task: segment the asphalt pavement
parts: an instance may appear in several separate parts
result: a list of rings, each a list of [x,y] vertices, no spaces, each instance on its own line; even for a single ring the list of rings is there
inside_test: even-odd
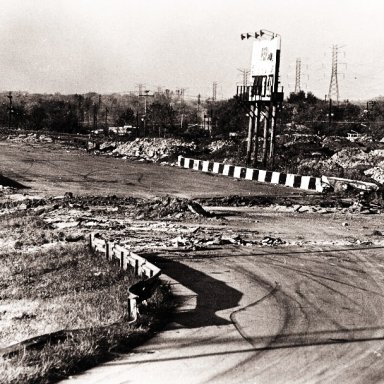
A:
[[[383,358],[384,354],[383,285],[384,265],[380,256],[384,252],[382,247],[354,248],[282,249],[270,248],[254,249],[240,248],[229,253],[224,250],[204,255],[200,254],[196,260],[176,258],[162,254],[158,262],[173,283],[185,305],[181,307],[174,320],[166,329],[147,343],[128,354],[67,380],[65,384],[183,383],[200,384],[209,383],[377,383],[384,378]]]

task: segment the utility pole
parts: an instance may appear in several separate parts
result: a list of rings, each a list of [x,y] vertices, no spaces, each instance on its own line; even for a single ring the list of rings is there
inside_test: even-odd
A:
[[[94,130],[97,129],[97,107],[96,103],[93,103],[93,128]]]
[[[296,60],[296,73],[295,84],[295,88],[294,92],[297,93],[299,93],[301,89],[301,60],[302,59],[298,58]]]
[[[7,98],[9,99],[8,116],[8,127],[10,130],[11,126],[12,114],[13,110],[13,106],[12,99],[13,97],[11,92],[10,91],[8,96],[7,94]]]
[[[329,100],[333,99],[334,100],[339,101],[339,96],[338,75],[338,46],[333,44],[332,49],[332,67],[331,78],[329,88],[328,96]]]
[[[108,116],[109,110],[107,107],[105,110],[105,124],[107,130],[108,128]]]
[[[184,119],[185,106],[184,101],[185,88],[181,88],[180,91],[180,109],[181,113],[180,122],[180,128],[182,131]]]
[[[256,104],[255,106],[256,110],[254,113],[253,117],[254,123],[254,132],[253,130],[254,138],[253,151],[254,155],[253,160],[253,167],[257,168],[258,158],[258,152],[259,152],[258,148],[259,144],[258,141],[260,133],[259,130],[260,126],[261,112],[261,106]]]
[[[180,91],[181,102],[185,101],[184,100],[185,92],[185,88],[181,88]]]
[[[256,135],[255,138],[253,133],[254,133],[256,121],[255,120],[255,109],[258,106],[254,105],[250,105],[249,108],[250,108],[249,115],[248,135],[247,146],[247,152],[246,163],[249,164],[251,160],[252,149],[253,145],[257,146],[256,141],[257,143],[258,138]],[[256,144],[253,144],[253,139],[255,143]]]
[[[142,119],[143,123],[143,137],[147,136],[146,135],[146,129],[147,111],[147,98],[150,97],[154,97],[154,95],[149,95],[149,90],[145,90],[144,93],[145,94],[141,94],[138,96],[144,97],[144,115]]]
[[[98,95],[98,102],[93,102],[93,129],[97,129],[98,125],[98,113],[100,108],[101,102],[101,95]]]
[[[213,82],[213,88],[212,101],[216,101],[217,97],[217,82]]]
[[[266,110],[264,118],[264,122],[263,139],[263,156],[262,158],[263,166],[265,169],[267,162],[267,158],[268,138],[268,133],[270,126],[270,120],[269,116],[270,116],[271,107],[270,106],[266,106],[265,108]]]
[[[332,109],[332,100],[333,99],[329,98],[329,108],[328,119],[330,127],[332,123],[333,114]]]
[[[139,92],[139,96],[143,96],[143,89],[144,85],[141,83],[139,85],[138,83]]]

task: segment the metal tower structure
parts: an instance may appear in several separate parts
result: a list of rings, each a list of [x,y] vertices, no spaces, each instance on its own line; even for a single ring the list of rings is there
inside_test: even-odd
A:
[[[248,86],[248,82],[250,71],[249,69],[238,69],[242,75],[242,84],[245,88],[246,87]]]
[[[267,165],[267,159],[269,158],[269,166],[273,167],[275,152],[275,145],[277,112],[283,101],[284,93],[279,87],[279,77],[281,42],[281,36],[274,32],[263,29],[258,32],[241,34],[241,40],[252,38],[251,37],[255,39],[252,52],[251,75],[251,86],[237,86],[237,95],[249,118],[246,163],[250,164],[253,159],[253,167],[257,168],[259,161],[259,145],[262,138],[262,154],[261,159],[263,168],[266,169]],[[266,60],[270,61],[266,67]]]
[[[213,82],[213,89],[212,100],[215,101],[216,101],[217,97],[217,84],[218,84],[217,82]]]
[[[296,72],[295,83],[295,87],[294,91],[295,93],[299,93],[301,89],[301,60],[302,59],[298,58],[296,60]]]
[[[339,96],[338,75],[338,46],[333,44],[332,49],[332,70],[330,83],[329,88],[328,96],[329,100],[334,100],[338,102],[339,100]]]

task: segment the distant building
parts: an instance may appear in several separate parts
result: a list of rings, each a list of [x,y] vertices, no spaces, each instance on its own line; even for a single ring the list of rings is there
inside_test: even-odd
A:
[[[133,127],[132,125],[125,125],[121,127],[109,127],[108,129],[108,133],[110,134],[112,133],[120,136],[127,135],[136,134],[137,130],[137,127]]]
[[[352,130],[351,132],[347,133],[347,139],[353,142],[354,141],[359,139],[363,136],[361,134],[357,132]]]

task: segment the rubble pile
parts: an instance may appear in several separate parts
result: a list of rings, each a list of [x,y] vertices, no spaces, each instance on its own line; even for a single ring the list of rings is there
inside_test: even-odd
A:
[[[261,245],[266,246],[276,246],[285,244],[286,242],[284,241],[280,238],[275,238],[270,236],[265,236],[261,242]]]
[[[190,200],[166,196],[166,197],[161,198],[149,201],[145,201],[137,204],[135,209],[136,211],[136,219],[156,219],[167,218],[180,219],[184,218],[188,215],[207,217],[213,216],[208,212],[199,204]]]
[[[47,135],[34,133],[29,133],[27,134],[9,135],[7,138],[8,141],[19,143],[52,143],[53,139]]]
[[[376,149],[370,150],[359,147],[347,147],[349,148],[344,148],[333,154],[330,158],[322,160],[320,159],[309,159],[302,161],[298,167],[298,173],[303,174],[307,174],[309,170],[313,176],[318,176],[324,175],[329,176],[345,177],[359,180],[369,181],[369,177],[374,181],[382,184],[384,181],[384,149]]]
[[[212,142],[208,144],[207,148],[211,154],[218,152],[231,150],[231,151],[235,150],[238,145],[233,141],[229,140],[219,140],[215,141],[212,141]]]
[[[378,183],[383,184],[384,184],[384,161],[380,161],[375,167],[371,168],[368,169],[364,171],[364,174],[368,176],[372,179]]]
[[[382,151],[378,151],[376,150],[368,152],[362,150],[358,148],[345,148],[333,155],[328,161],[332,163],[332,162],[337,164],[344,168],[354,168],[364,166],[362,167],[367,167],[372,166],[379,161],[384,159],[384,154],[382,154]]]
[[[198,200],[200,204],[208,206],[232,206],[236,207],[241,206],[266,206],[272,204],[276,199],[271,196],[246,196],[232,195],[230,196],[220,197],[206,198],[202,198]]]
[[[10,198],[0,201],[0,209],[12,209],[23,210],[32,209],[41,213],[52,210],[64,208],[80,208],[86,210],[93,206],[110,207],[123,207],[129,205],[136,204],[137,199],[132,197],[122,198],[116,197],[115,195],[107,196],[97,196],[75,197],[69,192],[65,194],[66,195],[44,198],[34,198],[27,196],[20,196],[20,198],[15,198],[19,195],[14,195],[14,198]]]
[[[312,133],[312,129],[302,124],[292,123],[287,123],[285,128],[285,132],[288,133],[295,133],[306,134],[310,134]]]
[[[217,235],[210,236],[202,235],[204,236],[183,235],[179,235],[171,240],[171,244],[167,245],[177,248],[188,249],[192,250],[203,249],[212,246],[225,245],[248,246],[256,245],[261,244],[254,240],[245,240],[239,235],[235,235],[215,234]]]
[[[356,143],[352,142],[345,137],[337,136],[327,136],[323,138],[321,143],[322,147],[327,149],[333,152],[337,152],[343,150],[341,149],[359,147],[358,143]]]
[[[178,155],[187,155],[193,153],[196,149],[196,145],[192,142],[188,143],[179,139],[149,138],[138,138],[133,141],[121,143],[111,143],[105,144],[108,148],[115,146],[111,153],[117,156],[122,156],[127,158],[142,159],[153,162],[172,161],[176,160]]]
[[[319,145],[321,139],[318,135],[308,134],[290,133],[292,134],[286,134],[280,135],[277,137],[279,145],[283,145],[287,147],[295,145],[312,144],[316,144]]]

